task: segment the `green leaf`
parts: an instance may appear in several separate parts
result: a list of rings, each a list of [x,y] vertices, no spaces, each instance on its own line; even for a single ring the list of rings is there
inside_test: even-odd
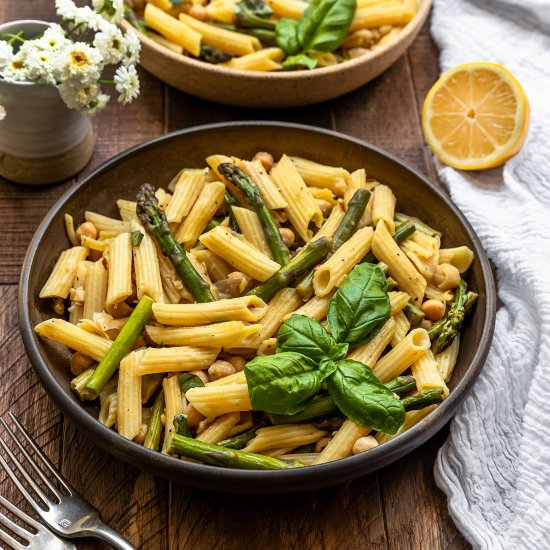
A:
[[[234,9],[235,17],[235,22],[238,27],[274,30],[276,25],[275,21],[269,18],[273,13],[270,7],[262,0],[242,0],[236,4]]]
[[[405,410],[400,400],[395,397],[391,390],[381,383],[367,366],[359,362],[351,360],[345,360],[337,363],[337,368],[327,379],[328,390],[338,407],[344,415],[360,426],[370,427],[374,430],[394,435],[402,425],[405,419]]]
[[[276,42],[279,47],[284,50],[286,54],[291,55],[299,53],[302,48],[298,36],[298,29],[299,23],[291,19],[283,18],[278,21],[275,31],[276,31]]]
[[[271,8],[266,3],[264,0],[241,0],[235,7],[236,11],[246,9],[258,16],[263,17],[269,17],[273,12]]]
[[[289,70],[309,69],[313,69],[317,66],[318,60],[310,57],[305,54],[299,54],[295,55],[291,55],[286,58],[283,63],[284,69]]]
[[[348,348],[347,344],[338,344],[319,322],[309,317],[301,315],[293,314],[281,327],[277,335],[277,341],[276,352],[295,352],[306,356],[313,361],[318,363],[325,357],[332,359],[340,359],[346,356]]]
[[[313,0],[310,5],[303,13],[299,23],[298,38],[304,52],[314,51],[331,52],[337,49],[345,39],[357,8],[357,0]]]
[[[143,239],[144,235],[141,231],[137,230],[138,231],[134,231],[131,235],[131,241],[133,246],[138,247]]]
[[[298,353],[290,352],[284,352],[269,356],[257,356],[245,366],[245,374],[247,381],[249,394],[253,409],[275,414],[294,414],[304,409],[312,399],[320,390],[325,377],[315,362]],[[329,372],[330,368],[325,368],[325,372]]]
[[[387,294],[387,284],[385,276],[382,270],[374,264],[365,263],[357,265],[346,278],[330,301],[327,318],[330,330],[337,342],[346,342],[352,347],[356,347],[370,340],[380,329],[390,316],[390,301]]]
[[[178,376],[178,379],[181,392],[184,394],[192,388],[197,387],[203,387],[204,385],[201,379],[197,376],[193,374],[187,373],[183,373]]]
[[[187,437],[193,437],[190,430],[188,426],[186,414],[180,413],[174,416],[173,424],[175,433]]]

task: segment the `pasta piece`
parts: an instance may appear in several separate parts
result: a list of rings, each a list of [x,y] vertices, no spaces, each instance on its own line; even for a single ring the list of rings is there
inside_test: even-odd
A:
[[[118,384],[117,392],[118,396],[117,419],[117,429],[119,434],[127,439],[134,439],[138,434],[141,428],[142,420],[141,377],[138,373],[138,368],[139,362],[146,350],[139,350],[130,353],[120,361]]]
[[[397,433],[393,435],[382,433],[384,432],[378,432],[375,437],[379,444],[384,443],[394,438],[412,427],[417,424],[430,413],[436,409],[438,405],[434,404],[419,410],[415,410],[406,412],[405,417],[405,422],[397,432]]]
[[[304,181],[300,175],[296,167],[288,156],[283,155],[277,164],[271,171],[271,177],[287,204],[285,211],[292,225],[305,242],[309,242],[311,235],[309,229],[309,225],[312,221],[319,229],[323,221],[323,215],[317,203],[309,191]]]
[[[117,205],[121,219],[126,222],[129,222],[131,218],[136,217],[136,213],[137,203],[133,201],[130,201],[122,199],[117,199]]]
[[[173,6],[170,0],[147,0],[147,2],[152,4],[160,9],[164,11],[169,11]]]
[[[420,273],[430,282],[433,278],[439,262],[439,247],[440,241],[439,237],[431,237],[419,231],[416,231],[401,244],[401,249],[404,251]]]
[[[260,190],[260,194],[266,205],[271,210],[281,209],[286,207],[287,203],[284,199],[267,172],[263,166],[260,160],[246,161],[242,160],[237,163],[239,167],[245,171]]]
[[[86,221],[92,223],[98,232],[105,231],[111,231],[117,234],[129,232],[130,228],[127,222],[118,220],[90,211],[86,211],[84,216]]]
[[[89,251],[85,247],[80,246],[67,249],[61,253],[48,279],[40,291],[39,298],[45,298],[56,297],[66,299],[69,295],[76,273],[79,262],[84,261]]]
[[[316,199],[323,200],[329,203],[333,206],[339,204],[338,198],[334,196],[333,192],[326,188],[314,187],[309,186],[309,190],[312,196]]]
[[[149,32],[148,37],[159,44],[177,54],[183,54],[184,50],[181,45],[171,41],[164,37],[159,34],[153,32]]]
[[[158,249],[157,253],[159,264],[159,268],[164,291],[167,303],[179,303],[181,299],[185,300],[187,302],[193,302],[195,301],[192,295],[175,270],[173,265],[168,258],[164,257]]]
[[[184,403],[179,383],[178,376],[174,376],[163,379],[163,388],[165,400],[165,435],[162,452],[166,454],[171,442],[171,440],[175,432],[174,425],[174,419],[176,415],[184,412]]]
[[[228,413],[253,410],[249,396],[247,384],[231,384],[233,385],[195,387],[187,391],[186,397],[193,407],[200,413],[209,418],[217,417]]]
[[[399,288],[409,294],[414,305],[420,305],[422,301],[426,288],[426,281],[418,272],[412,263],[400,249],[393,239],[384,221],[380,220],[377,225],[372,242],[372,250],[377,259],[388,265],[390,275],[398,282]]]
[[[205,385],[205,387],[222,386],[236,384],[245,384],[247,383],[245,374],[244,370],[236,373],[219,379],[214,381],[208,382]]]
[[[183,13],[179,13],[179,20],[187,26],[200,34],[202,38],[202,42],[235,56],[242,56],[253,53],[261,48],[261,44],[259,40],[252,36],[237,32],[231,31],[205,23]]]
[[[94,314],[103,311],[107,295],[108,281],[108,273],[106,263],[102,260],[92,263],[88,269],[88,273],[85,284],[85,297],[82,318],[92,320]]]
[[[321,297],[326,295],[336,287],[339,287],[346,277],[356,264],[360,262],[365,255],[370,251],[374,233],[371,227],[364,227],[358,231],[335,252],[332,256],[316,269],[313,284],[316,295]]]
[[[433,299],[438,300],[444,302],[450,302],[454,300],[454,294],[451,290],[443,291],[433,285],[428,284],[425,290],[425,294],[428,299]]]
[[[449,382],[456,364],[460,343],[460,335],[457,335],[453,340],[450,346],[440,353],[435,356],[440,372],[444,381]]]
[[[373,369],[373,372],[381,382],[385,383],[395,377],[400,375],[416,361],[426,350],[430,348],[431,344],[427,331],[423,329],[418,328],[413,330],[398,344],[378,361]]]
[[[347,208],[349,202],[357,190],[361,189],[365,189],[371,192],[379,182],[367,184],[365,169],[358,169],[350,174],[348,185],[344,198],[344,203]],[[358,229],[372,224],[372,215],[373,195],[372,192],[364,212],[357,226]]]
[[[233,206],[232,210],[240,230],[245,239],[257,249],[271,259],[273,259],[273,255],[265,235],[263,227],[257,215],[254,211],[245,208]]]
[[[73,246],[80,246],[81,243],[77,239],[74,227],[74,222],[73,218],[70,214],[64,213],[64,219],[67,235],[70,241]]]
[[[266,0],[266,2],[276,16],[298,20],[299,20],[304,10],[308,7],[308,3],[300,0]]]
[[[233,412],[220,416],[200,434],[195,438],[198,440],[206,443],[215,444],[228,437],[231,430],[240,420],[240,412]]]
[[[380,6],[372,6],[363,8],[356,11],[349,30],[352,31],[363,28],[373,28],[388,25],[405,25],[411,21],[415,14],[414,10],[398,2],[387,3]]]
[[[263,72],[281,70],[282,66],[281,62],[285,55],[283,50],[276,47],[262,49],[248,54],[241,57],[235,57],[221,65],[225,67],[241,70],[256,71],[261,71]]]
[[[157,321],[163,324],[193,327],[221,321],[238,321],[257,322],[264,317],[268,309],[267,304],[260,298],[256,296],[245,296],[237,298],[224,299],[208,303],[184,304],[153,304],[153,312]]]
[[[443,396],[446,398],[449,394],[449,390],[440,371],[431,349],[429,349],[411,365],[411,372],[415,379],[416,385],[418,391],[440,387],[443,389]]]
[[[343,197],[346,191],[350,175],[348,171],[340,167],[336,167],[320,164],[316,162],[299,157],[290,157],[304,181],[308,185],[316,187],[327,188],[331,190],[336,196]]]
[[[118,374],[110,379],[99,394],[100,408],[98,418],[99,422],[109,428],[113,427],[116,423],[117,419],[118,397],[117,393],[118,379]],[[71,381],[71,386],[74,392],[73,384]],[[82,389],[85,385],[85,382],[82,386]]]
[[[149,234],[137,220],[133,219],[131,223],[131,228],[132,232],[139,231],[143,236],[139,245],[133,247],[135,278],[138,299],[141,299],[146,294],[156,302],[164,302],[164,294],[158,259],[157,250],[153,239]]]
[[[400,311],[406,306],[409,301],[410,297],[406,292],[396,291],[391,291],[387,293],[390,300],[390,315],[392,316],[396,314]]]
[[[169,40],[181,46],[187,51],[196,57],[200,56],[201,40],[201,34],[189,26],[176,19],[148,2],[145,7],[144,16],[145,23],[151,28]]]
[[[176,232],[175,236],[179,243],[183,243],[186,250],[190,250],[196,243],[201,234],[222,203],[225,191],[225,185],[220,182],[213,182],[205,185],[200,192],[199,197],[193,205],[189,213]]]
[[[87,248],[103,252],[103,251],[107,250],[110,244],[113,239],[99,240],[93,239],[85,235],[81,236],[81,244]]]
[[[148,326],[146,328],[149,337],[158,344],[172,346],[201,346],[218,348],[219,347],[235,347],[244,339],[258,332],[261,328],[260,324],[247,325],[239,321],[230,321],[204,326],[190,327],[180,328]]]
[[[281,266],[263,254],[253,246],[228,228],[218,226],[207,233],[200,236],[200,242],[214,253],[222,258],[238,270],[255,279],[261,281],[265,281],[272,275],[279,270]]]
[[[108,304],[116,304],[125,300],[133,293],[132,282],[132,246],[130,233],[122,233],[112,241],[108,251],[108,288],[106,302]]]
[[[230,25],[234,23],[234,18],[235,4],[240,0],[211,0],[206,6],[206,11],[210,18],[220,22]]]
[[[334,294],[333,292],[323,297],[314,296],[295,311],[293,313],[298,315],[304,315],[319,321],[323,320],[326,317],[330,300]],[[293,314],[291,313],[285,316],[285,321]]]
[[[185,346],[183,347],[154,348],[148,347],[139,364],[138,373],[141,376],[148,374],[171,372],[190,371],[206,369],[215,361],[217,356],[222,348],[208,347]]]
[[[352,449],[354,444],[359,438],[367,435],[371,432],[371,428],[359,426],[347,418],[344,423],[322,451],[316,459],[315,464],[321,464],[348,457],[352,455]]]
[[[277,339],[274,337],[265,340],[261,343],[257,350],[257,355],[262,356],[272,355],[276,353],[276,345]]]
[[[221,280],[227,279],[230,273],[234,272],[234,268],[222,259],[210,251],[206,249],[204,250],[197,250],[193,251],[196,258],[205,265],[208,274],[213,281],[217,282]]]
[[[381,219],[384,221],[391,235],[395,234],[395,226],[394,219],[396,200],[395,196],[392,191],[388,186],[380,184],[375,187],[373,191],[372,216],[373,225],[376,227]]]
[[[168,223],[180,223],[184,217],[188,215],[193,205],[197,199],[204,185],[205,176],[204,171],[194,170],[184,170],[181,174],[175,186],[172,198],[168,206],[165,211]]]
[[[474,259],[474,254],[472,250],[466,246],[462,246],[454,248],[439,249],[439,263],[448,263],[456,267],[460,273],[463,273],[469,269]]]
[[[97,361],[101,361],[111,347],[112,343],[110,340],[90,333],[62,319],[53,318],[44,321],[34,327],[37,333],[69,348],[79,352]]]
[[[309,466],[315,464],[315,463],[319,456],[319,453],[298,453],[286,454],[286,453],[279,456],[278,458],[282,460],[292,461],[296,461],[300,462],[305,466]]]
[[[319,231],[314,236],[313,240],[317,240],[324,237],[331,239],[338,228],[344,217],[345,213],[342,207],[339,204],[334,206],[329,216],[324,223]]]
[[[368,366],[372,369],[374,368],[378,360],[392,339],[395,331],[395,320],[391,317],[382,327],[378,333],[367,343],[355,349],[348,357],[349,358],[360,362]]]
[[[408,319],[403,311],[399,311],[393,316],[395,323],[395,331],[390,343],[392,347],[397,346],[405,337],[409,331],[411,325]]]
[[[164,190],[163,188],[157,188],[157,189],[154,194],[158,202],[159,208],[164,211],[165,211],[171,201],[172,197],[172,195]]]
[[[241,419],[239,424],[235,425],[229,432],[227,436],[229,438],[231,438],[242,433],[251,429],[254,427],[254,422],[251,420],[242,423],[242,419]]]
[[[89,261],[84,260],[78,263],[76,274],[70,293],[71,305],[69,308],[70,315],[69,320],[72,324],[77,324],[83,317],[83,307],[85,296],[85,287],[88,270],[93,263]]]
[[[256,435],[247,445],[243,450],[251,452],[258,452],[265,451],[269,449],[284,448],[292,449],[304,445],[316,442],[322,437],[326,436],[328,432],[320,430],[312,424],[283,424],[259,429],[256,433]]]

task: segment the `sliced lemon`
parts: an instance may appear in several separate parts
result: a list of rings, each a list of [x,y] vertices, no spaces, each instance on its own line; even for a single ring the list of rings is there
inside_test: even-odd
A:
[[[490,168],[501,165],[520,150],[527,136],[529,121],[529,103],[525,93],[520,84],[508,70],[499,64],[486,62],[475,62],[457,66],[443,74],[428,92],[423,106],[422,123],[425,138],[435,154],[445,163],[455,168],[466,170],[477,170]]]

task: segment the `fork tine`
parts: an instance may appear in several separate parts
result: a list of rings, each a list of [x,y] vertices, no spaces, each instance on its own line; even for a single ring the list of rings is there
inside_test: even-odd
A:
[[[18,508],[9,501],[5,499],[1,494],[0,496],[0,504],[19,518],[26,523],[38,531],[44,527],[36,520]]]
[[[24,546],[20,543],[17,541],[7,533],[0,529],[0,540],[7,544],[8,546],[14,550],[28,550],[29,546]]]
[[[0,512],[0,523],[17,535],[26,540],[29,540],[29,535],[33,535],[17,524],[4,514]]]
[[[59,488],[55,486],[39,467],[36,461],[18,439],[12,429],[11,429],[3,418],[0,418],[0,421],[21,452],[27,460],[30,465],[37,474],[48,488],[52,491],[60,501],[63,496]]]
[[[51,507],[52,503],[45,493],[43,491],[29,475],[25,469],[21,466],[2,438],[0,438],[0,443],[6,453],[29,484],[48,507]],[[44,511],[37,503],[34,496],[33,497],[15,474],[12,468],[0,454],[0,463],[18,488],[39,514]]]
[[[8,412],[8,415],[17,427],[29,445],[31,446],[35,453],[39,455],[50,471],[69,494],[73,494],[75,492],[73,488],[66,478],[61,473],[44,452],[36,443],[32,437],[16,416],[12,412]],[[6,422],[2,419],[5,426]]]

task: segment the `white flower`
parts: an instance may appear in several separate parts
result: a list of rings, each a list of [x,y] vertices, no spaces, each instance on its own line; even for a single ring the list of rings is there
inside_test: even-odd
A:
[[[29,77],[26,66],[25,61],[25,56],[19,51],[6,65],[2,70],[2,76],[5,80],[13,82],[28,81]]]
[[[55,67],[57,61],[55,53],[37,47],[28,50],[25,59],[25,64],[29,79],[35,81],[54,85],[56,84]]]
[[[61,96],[61,97],[68,107],[80,111],[86,111],[88,107],[98,96],[100,92],[100,89],[96,82],[90,84],[89,86],[76,88],[72,86],[70,82],[64,82],[57,87]]]
[[[13,58],[14,54],[12,46],[3,40],[0,40],[0,70],[8,64]]]
[[[119,95],[118,101],[126,104],[131,102],[139,95],[140,89],[139,79],[134,65],[130,65],[129,67],[121,66],[117,69],[114,77],[115,87]]]
[[[88,87],[99,79],[103,68],[103,63],[101,53],[95,48],[81,42],[77,42],[67,47],[62,53],[60,60],[60,64],[58,68],[60,73],[60,80],[63,82],[69,81],[71,87],[84,88]]]
[[[81,7],[77,7],[72,0],[55,0],[56,12],[64,20],[72,22],[74,26],[85,27],[94,30],[98,30],[104,21],[104,19],[88,6]]]
[[[124,0],[93,0],[92,4],[95,11],[108,21],[113,23],[117,23],[123,19],[124,15]]]
[[[141,46],[140,42],[136,33],[130,30],[125,33],[124,39],[123,54],[123,60],[124,65],[128,66],[137,64],[139,61]]]
[[[57,24],[50,24],[50,25],[39,39],[33,41],[37,47],[52,52],[58,52],[68,45],[69,41],[66,37],[63,28]]]
[[[118,28],[110,24],[109,27],[104,30],[97,33],[92,44],[98,49],[102,56],[104,64],[118,64],[125,54],[126,46],[126,42],[122,33]]]
[[[6,116],[6,112],[5,108],[1,105],[0,106],[0,121],[2,121]]]
[[[87,109],[87,113],[92,116],[98,112],[104,109],[110,99],[110,98],[107,94],[99,93],[88,105]]]

